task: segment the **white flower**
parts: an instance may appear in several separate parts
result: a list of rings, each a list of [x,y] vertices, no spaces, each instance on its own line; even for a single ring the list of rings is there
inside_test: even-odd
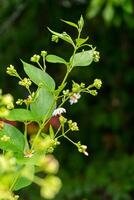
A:
[[[79,93],[74,93],[70,98],[69,102],[70,102],[71,105],[78,102],[78,98],[79,100],[81,96]]]
[[[63,107],[55,109],[52,115],[53,116],[61,115],[62,113],[66,113],[66,112],[65,108],[61,108]]]

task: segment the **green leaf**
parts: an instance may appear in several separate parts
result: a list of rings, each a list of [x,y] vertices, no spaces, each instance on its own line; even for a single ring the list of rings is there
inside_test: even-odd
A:
[[[52,54],[46,56],[46,61],[52,63],[61,63],[66,64],[67,62],[62,58],[58,56],[54,55],[50,55]]]
[[[40,87],[39,93],[36,99],[35,100],[30,106],[31,111],[35,117],[39,120],[43,120],[45,118],[46,114],[48,119],[51,115],[54,109],[55,105],[54,100],[54,96],[51,92],[46,89],[47,88],[42,87],[41,89]]]
[[[0,149],[6,150],[10,150],[14,152],[18,152],[23,153],[25,142],[23,134],[15,127],[5,123],[4,126],[4,127],[0,132]],[[9,138],[9,140],[5,141],[2,140],[3,136],[8,136]]]
[[[87,9],[87,17],[89,18],[93,18],[99,13],[103,6],[105,2],[105,0],[91,0],[91,1]]]
[[[52,138],[54,138],[54,131],[52,126],[51,124],[49,128],[50,138],[54,139]]]
[[[21,173],[21,174],[20,178],[18,178],[14,186],[13,190],[14,190],[16,191],[21,189],[22,188],[26,187],[31,184],[34,178],[34,174],[35,170],[34,166],[30,165],[26,165],[28,166],[25,166]],[[19,171],[18,174],[20,173]]]
[[[81,31],[84,25],[84,20],[82,15],[81,14],[80,20],[78,22],[78,26],[80,30]]]
[[[114,16],[114,9],[112,4],[108,3],[107,4],[104,9],[102,14],[105,21],[109,23],[111,22]]]
[[[49,28],[48,29],[52,34],[57,36],[61,39],[73,45],[74,47],[75,45],[72,39],[66,32],[60,33],[53,31]]]
[[[61,21],[69,25],[78,29],[77,23],[76,25],[75,23],[69,21],[63,20],[61,18]]]
[[[89,38],[88,36],[87,38],[83,39],[84,38],[80,38],[76,39],[76,42],[78,46],[80,46],[86,42]]]
[[[8,120],[17,121],[33,121],[37,118],[35,117],[34,117],[30,111],[25,109],[14,109],[10,111],[8,116],[7,117]]]
[[[48,75],[45,71],[43,71],[40,69],[34,66],[23,61],[22,61],[24,68],[25,73],[26,73],[33,82],[38,85],[41,83],[51,91],[53,91],[55,88],[55,83],[52,77]]]
[[[93,54],[94,50],[90,50],[86,51],[83,51],[79,53],[76,53],[74,57],[71,57],[70,62],[71,60],[72,64],[73,67],[78,66],[87,66],[91,64],[93,60]]]

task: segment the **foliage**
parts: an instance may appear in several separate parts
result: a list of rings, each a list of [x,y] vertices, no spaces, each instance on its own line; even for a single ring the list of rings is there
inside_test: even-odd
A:
[[[18,96],[22,98],[23,94],[26,98],[27,93],[23,87],[18,87],[15,81],[5,74],[5,68],[9,63],[13,63],[19,73],[23,75],[23,71],[18,59],[23,57],[25,61],[29,59],[33,52],[39,53],[46,46],[49,52],[61,56],[66,60],[70,57],[72,49],[71,45],[66,46],[60,39],[59,44],[63,48],[57,48],[57,44],[51,44],[49,39],[50,35],[46,27],[51,26],[57,32],[64,30],[74,38],[76,33],[72,27],[68,26],[61,22],[57,23],[57,19],[67,19],[71,21],[79,17],[82,12],[86,17],[90,13],[95,12],[95,8],[101,8],[93,18],[87,17],[85,23],[85,31],[83,31],[83,39],[90,32],[89,41],[99,49],[101,53],[101,59],[98,67],[94,63],[91,68],[82,67],[72,71],[67,80],[81,81],[87,83],[92,82],[95,76],[101,78],[105,84],[98,96],[89,98],[85,95],[80,99],[79,103],[72,106],[70,111],[65,114],[69,117],[70,116],[81,124],[80,133],[77,137],[88,146],[89,152],[89,157],[82,162],[81,156],[73,150],[68,142],[63,141],[59,148],[56,149],[56,155],[60,160],[61,168],[63,168],[69,173],[83,174],[88,164],[92,165],[92,155],[96,161],[99,153],[101,159],[105,153],[107,158],[101,166],[105,166],[109,159],[114,160],[113,156],[119,153],[122,166],[127,165],[123,158],[125,154],[131,155],[134,151],[133,138],[134,140],[133,128],[133,120],[134,116],[132,107],[133,103],[133,82],[134,78],[133,57],[133,45],[134,41],[133,32],[134,22],[133,17],[133,13],[126,12],[127,4],[131,7],[133,1],[118,1],[119,5],[115,4],[113,0],[107,1],[101,1],[103,4],[102,8],[99,4],[91,8],[91,2],[98,2],[95,0],[43,0],[33,1],[29,0],[25,1],[17,0],[0,0],[0,6],[1,10],[0,15],[0,60],[1,70],[0,88],[3,88],[4,93],[11,92],[15,98],[15,102]],[[48,63],[47,71],[50,74],[60,83],[65,72],[64,64],[54,64]],[[106,21],[103,17],[103,13],[107,6],[111,1],[114,16],[110,21]],[[31,195],[32,200],[40,198],[34,194],[38,189],[35,185],[32,190],[31,188],[22,190],[24,197],[23,199],[27,199],[26,192]],[[29,131],[31,135],[37,131],[37,124],[29,124]],[[57,126],[57,118],[51,120]],[[70,180],[68,185],[71,185],[72,177],[70,174]],[[62,178],[63,182],[67,175],[66,173]],[[70,195],[73,196],[74,190],[71,190]],[[107,9],[107,15],[111,14]],[[72,139],[76,137],[76,135],[72,135]],[[80,185],[79,190],[82,188],[83,184]],[[133,200],[133,190],[131,193]],[[68,87],[71,88],[71,82]],[[97,198],[102,199],[103,193],[102,196]],[[12,18],[15,14],[16,18]],[[34,85],[31,89],[34,90]]]
[[[66,113],[66,109],[62,107],[68,100],[71,105],[77,103],[83,93],[87,93],[96,96],[98,91],[101,87],[102,83],[100,79],[95,79],[93,83],[87,86],[83,83],[77,83],[73,81],[71,90],[66,88],[68,75],[75,68],[89,66],[93,61],[98,62],[100,57],[98,52],[90,44],[86,43],[87,39],[82,38],[81,34],[84,24],[84,18],[81,16],[77,24],[63,20],[64,23],[74,27],[77,31],[77,37],[74,41],[70,35],[65,32],[61,33],[56,32],[49,29],[52,34],[52,41],[57,43],[59,39],[63,40],[72,45],[73,49],[72,55],[68,61],[55,55],[49,54],[45,51],[41,51],[40,55],[34,54],[30,60],[39,67],[32,65],[21,60],[25,72],[28,77],[22,78],[13,65],[7,66],[7,74],[18,79],[18,85],[25,88],[27,92],[27,97],[23,99],[19,98],[15,103],[19,106],[15,109],[13,103],[9,106],[7,102],[5,104],[9,110],[7,114],[2,117],[7,120],[23,122],[25,128],[21,130],[13,126],[2,121],[0,123],[0,149],[4,151],[1,157],[1,165],[3,166],[1,169],[1,180],[0,195],[3,200],[14,200],[20,198],[17,196],[12,193],[30,185],[33,182],[40,186],[40,192],[41,196],[47,199],[54,198],[60,189],[61,187],[61,180],[53,174],[57,172],[54,166],[54,170],[48,169],[50,164],[47,163],[48,155],[53,152],[56,147],[60,144],[60,139],[65,138],[75,146],[76,146],[79,152],[88,156],[87,147],[86,145],[82,145],[80,141],[74,142],[68,135],[69,132],[78,131],[79,129],[77,123],[64,117],[62,113]],[[63,63],[66,68],[66,73],[61,83],[57,88],[54,79],[46,72],[47,62],[52,63]],[[59,121],[59,126],[56,131],[52,125],[49,126],[49,130],[45,132],[44,128],[48,123],[52,117],[58,117]],[[38,124],[37,132],[33,135],[28,135],[28,125],[34,122]],[[37,174],[40,172],[50,173],[43,178],[42,178]],[[36,88],[33,92],[32,85],[36,85]],[[8,196],[2,193],[7,191]],[[88,50],[84,50],[84,46],[88,48]],[[2,102],[5,97],[1,97]],[[12,166],[8,169],[8,165]]]
[[[104,0],[91,0],[91,1],[87,10],[87,17],[89,18],[93,18],[97,15],[101,13],[102,16],[105,22],[110,25],[111,22],[115,25],[119,27],[123,20],[124,21],[130,26],[134,27],[133,18],[133,5],[131,0],[112,0],[108,1]],[[129,24],[128,22],[129,20]]]
[[[62,173],[61,173],[64,178],[64,183],[63,181],[64,186],[61,191],[58,195],[56,199],[67,199],[65,200],[72,199],[70,200],[77,199],[86,199],[88,200],[92,198],[92,200],[97,200],[101,199],[101,200],[105,199],[106,200],[110,199],[115,200],[131,200],[133,199],[132,195],[134,180],[134,160],[133,156],[129,156],[125,155],[125,156],[121,158],[122,157],[117,156],[113,159],[108,160],[104,157],[98,158],[93,161],[88,165],[82,173],[81,175],[79,174],[71,176],[66,171],[62,171]]]

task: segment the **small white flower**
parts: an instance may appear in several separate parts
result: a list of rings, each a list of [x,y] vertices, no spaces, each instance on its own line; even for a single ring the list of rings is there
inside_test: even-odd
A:
[[[63,107],[55,109],[52,115],[53,116],[61,115],[62,113],[66,113],[66,112],[65,108],[61,108]]]
[[[81,96],[79,93],[74,93],[70,98],[69,103],[70,101],[70,105],[71,105],[78,102],[78,98],[79,100]]]

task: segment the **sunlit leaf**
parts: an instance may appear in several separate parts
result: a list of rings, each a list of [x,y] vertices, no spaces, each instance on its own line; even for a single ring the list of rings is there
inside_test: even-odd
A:
[[[54,100],[54,96],[50,91],[43,87],[44,88],[40,88],[38,97],[35,100],[30,106],[31,111],[35,117],[39,120],[43,120],[45,118],[46,114],[48,119],[50,115],[51,116],[52,113],[55,106]]]
[[[61,21],[69,25],[78,29],[77,23],[76,25],[75,23],[69,21],[63,20],[61,18]]]
[[[23,153],[25,142],[23,134],[15,127],[5,123],[4,126],[4,127],[0,132],[0,149],[6,150],[10,150],[14,152],[19,152]],[[10,138],[6,141],[3,140],[3,137],[6,137],[5,136]]]
[[[62,58],[58,56],[54,55],[50,55],[52,54],[46,56],[46,61],[52,63],[61,63],[66,64],[66,61]]]
[[[8,120],[17,121],[31,121],[37,118],[35,117],[34,117],[30,111],[25,109],[14,109],[10,111],[8,116],[7,117]]]
[[[23,61],[22,61],[24,68],[25,73],[26,73],[33,82],[38,85],[41,83],[51,91],[55,89],[55,83],[52,77],[45,72],[46,71],[43,71],[40,69],[34,66]]]
[[[79,53],[76,53],[74,57],[71,57],[70,62],[71,60],[72,64],[73,67],[78,66],[87,66],[91,64],[93,60],[93,54],[94,50],[90,50],[86,51],[83,51]]]

